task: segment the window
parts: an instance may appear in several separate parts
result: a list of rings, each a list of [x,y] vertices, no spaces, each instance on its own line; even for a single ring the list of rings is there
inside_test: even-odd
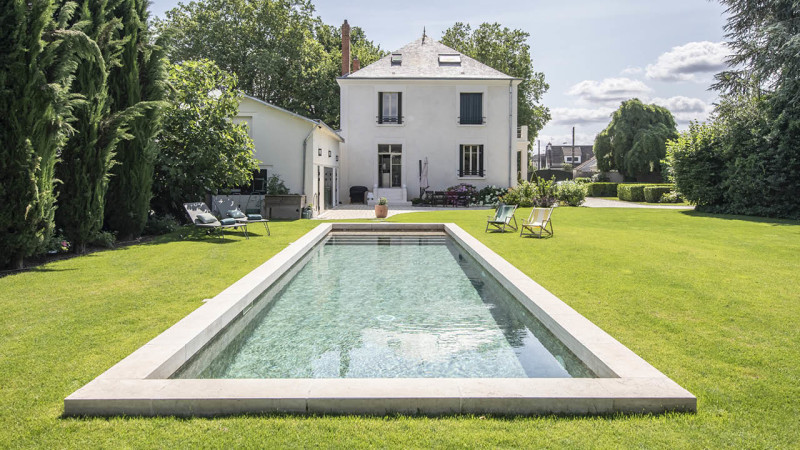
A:
[[[485,177],[483,159],[483,145],[460,145],[459,168],[458,177],[469,177],[473,176],[478,177]]]
[[[398,53],[393,53],[391,57],[391,65],[394,66],[398,66],[402,64],[402,54]]]
[[[379,92],[378,107],[379,112],[378,119],[378,124],[402,124],[402,92]]]
[[[482,93],[460,93],[460,124],[483,124],[482,99]]]
[[[577,164],[581,162],[581,155],[577,155],[573,157],[571,156],[565,156],[564,158],[564,162],[567,163],[573,164]]]
[[[438,60],[440,65],[446,65],[461,66],[461,54],[439,54]]]

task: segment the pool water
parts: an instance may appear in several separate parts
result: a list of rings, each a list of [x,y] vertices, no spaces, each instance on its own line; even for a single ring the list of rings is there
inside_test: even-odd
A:
[[[358,236],[334,235],[316,247],[178,371],[174,378],[465,378],[594,377],[593,373],[580,361],[469,255],[447,236]]]

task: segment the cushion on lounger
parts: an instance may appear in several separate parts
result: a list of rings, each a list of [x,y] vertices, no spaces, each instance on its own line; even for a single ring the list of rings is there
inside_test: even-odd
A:
[[[234,218],[224,218],[226,219],[223,219],[219,222],[223,225],[234,225],[236,222]]]
[[[262,216],[259,214],[248,214],[247,216],[248,220],[262,220]]]
[[[244,213],[237,209],[233,210],[231,210],[227,211],[227,216],[235,219],[239,219],[244,218],[246,217]]]
[[[201,214],[197,214],[195,221],[197,223],[203,224],[207,224],[215,222],[217,220],[216,217],[209,213],[199,213]]]

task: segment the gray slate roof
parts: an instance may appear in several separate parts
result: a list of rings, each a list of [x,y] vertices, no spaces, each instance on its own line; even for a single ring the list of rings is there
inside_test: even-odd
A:
[[[426,36],[411,43],[392,53],[402,53],[402,63],[398,65],[391,65],[391,54],[342,78],[349,79],[373,79],[377,78],[398,79],[420,78],[471,79],[486,79],[511,80],[515,78],[496,70],[465,55],[461,54],[461,65],[439,64],[439,54],[460,54],[460,53]]]

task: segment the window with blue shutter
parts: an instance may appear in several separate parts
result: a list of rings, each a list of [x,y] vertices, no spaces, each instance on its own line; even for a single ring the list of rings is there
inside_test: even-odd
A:
[[[379,92],[378,105],[378,124],[402,124],[402,93],[398,92]]]
[[[482,106],[483,106],[482,97],[482,93],[460,93],[460,124],[484,124]]]

